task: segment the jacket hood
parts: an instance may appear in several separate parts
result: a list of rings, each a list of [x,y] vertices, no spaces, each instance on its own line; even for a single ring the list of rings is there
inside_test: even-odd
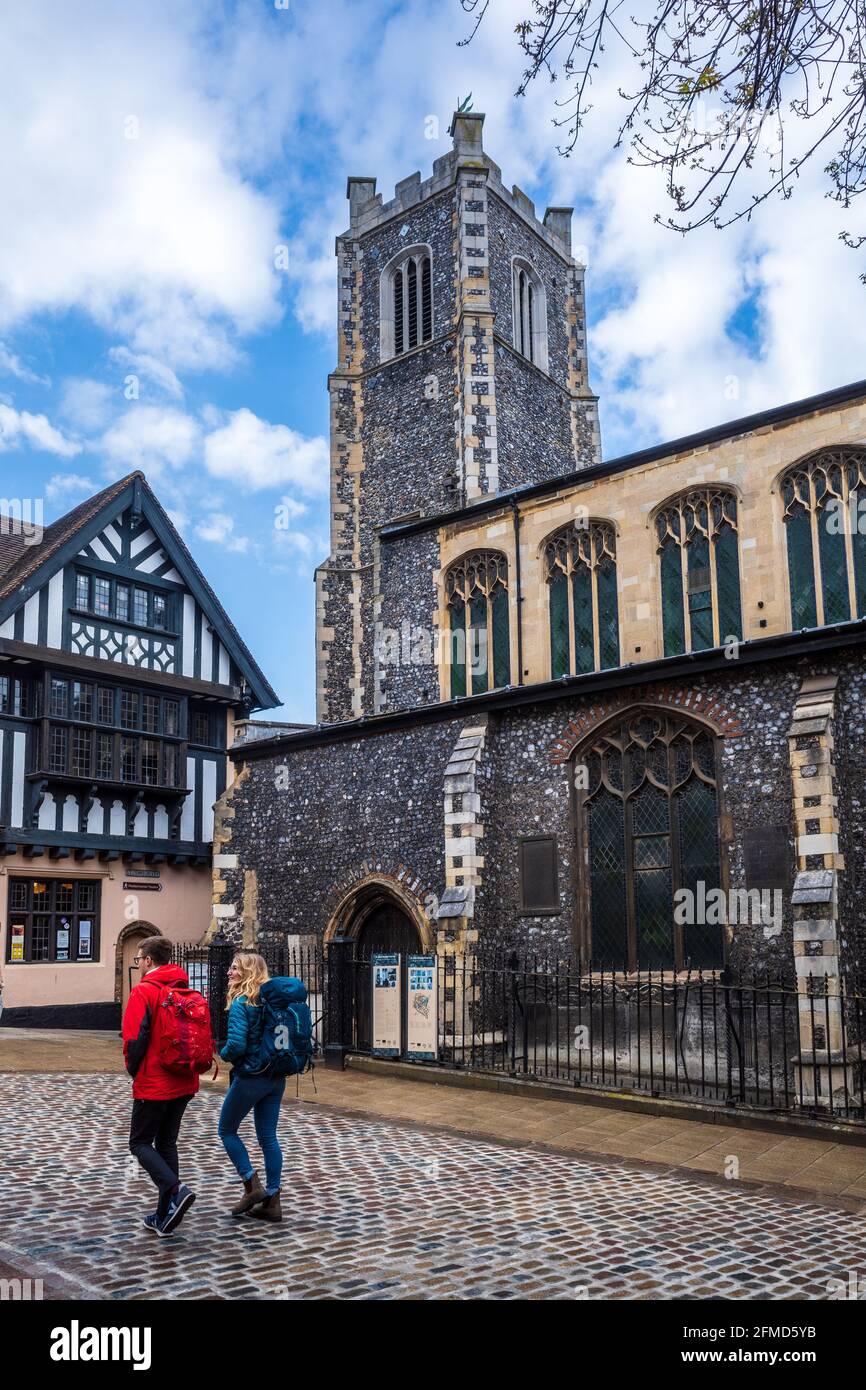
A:
[[[274,977],[264,983],[260,989],[260,996],[264,998],[274,1007],[284,1007],[290,1004],[305,1002],[307,998],[307,989],[303,982],[295,977]]]
[[[149,971],[142,979],[163,986],[174,985],[189,988],[188,974],[182,967],[169,963]]]

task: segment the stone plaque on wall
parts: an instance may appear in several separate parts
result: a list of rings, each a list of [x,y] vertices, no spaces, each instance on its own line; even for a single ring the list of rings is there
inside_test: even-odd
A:
[[[748,828],[744,834],[744,860],[746,889],[779,889],[790,892],[793,882],[793,870],[791,856],[789,827],[785,825],[768,825]]]

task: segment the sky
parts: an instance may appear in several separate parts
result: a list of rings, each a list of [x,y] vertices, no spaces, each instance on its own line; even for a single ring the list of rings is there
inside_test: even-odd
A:
[[[633,167],[615,141],[626,55],[614,53],[593,89],[591,118],[571,159],[556,155],[555,89],[542,80],[515,100],[523,60],[513,30],[530,0],[495,0],[472,45],[458,46],[471,27],[457,0],[210,0],[205,4],[32,0],[0,9],[4,77],[0,94],[0,495],[43,499],[47,521],[133,468],[142,468],[284,703],[276,718],[314,721],[314,567],[328,555],[328,373],[336,364],[335,236],[347,228],[346,176],[375,176],[386,201],[397,181],[448,151],[450,113],[465,96],[485,115],[484,149],[537,204],[575,207],[573,239],[587,265],[590,381],[600,398],[603,454],[613,456],[863,377],[864,308],[859,259],[839,241],[840,230],[859,231],[858,218],[827,200],[821,164],[805,169],[790,201],[773,200],[733,228],[676,235],[652,220],[668,210],[660,172]]]

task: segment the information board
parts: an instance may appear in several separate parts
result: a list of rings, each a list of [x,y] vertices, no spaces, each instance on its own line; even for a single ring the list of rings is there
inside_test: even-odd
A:
[[[407,960],[407,1044],[406,1055],[408,1059],[438,1060],[438,1019],[436,958],[432,955],[408,955]]]
[[[371,959],[372,987],[372,1054],[378,1056],[399,1056],[401,1048],[401,986],[400,957],[396,954],[374,954]]]

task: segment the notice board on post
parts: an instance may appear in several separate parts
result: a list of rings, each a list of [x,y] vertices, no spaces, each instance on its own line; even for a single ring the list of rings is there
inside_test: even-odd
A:
[[[371,961],[372,983],[372,1054],[376,1056],[399,1056],[401,1049],[401,986],[400,957],[396,954],[373,954]]]
[[[438,1060],[438,1011],[436,957],[432,955],[408,955],[407,960],[407,1042],[406,1055],[408,1059]]]

